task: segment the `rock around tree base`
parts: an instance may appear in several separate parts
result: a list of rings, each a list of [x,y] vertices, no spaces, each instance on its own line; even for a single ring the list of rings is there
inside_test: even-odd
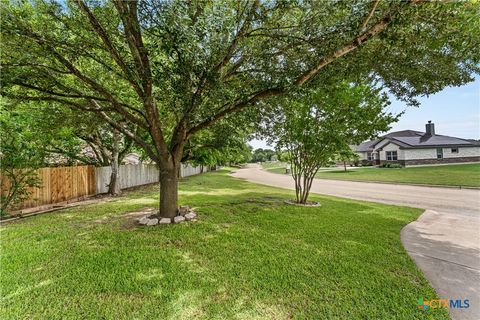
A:
[[[174,224],[191,221],[197,221],[197,215],[194,209],[182,204],[179,208],[177,214],[174,218],[163,218],[158,216],[158,214],[154,214],[146,215],[137,220],[140,225],[152,226],[159,224],[158,225]]]
[[[300,203],[295,202],[297,201],[289,200],[285,200],[286,205],[287,204],[299,206],[308,207],[318,207],[322,205],[318,202],[314,202],[306,201],[308,202],[304,204]]]

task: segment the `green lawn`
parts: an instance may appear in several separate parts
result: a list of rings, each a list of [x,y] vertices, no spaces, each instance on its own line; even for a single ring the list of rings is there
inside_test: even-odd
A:
[[[418,298],[434,299],[437,295],[403,249],[400,240],[400,231],[403,226],[417,218],[422,210],[327,197],[311,196],[322,203],[322,207],[308,208],[286,205],[282,201],[293,196],[289,191],[257,185],[229,177],[226,171],[192,177],[181,182],[180,203],[198,207],[200,221],[177,225],[150,227],[138,227],[127,212],[155,205],[158,199],[158,187],[148,187],[129,193],[111,202],[68,209],[29,218],[0,227],[1,241],[1,319],[303,319],[448,319],[447,311],[438,309],[422,311],[417,308]]]
[[[457,165],[434,166],[416,167],[410,167],[397,169],[389,168],[378,168],[370,167],[347,170],[347,173],[343,169],[327,170],[319,171],[316,176],[318,178],[344,180],[374,181],[383,182],[413,184],[445,185],[452,186],[459,186],[480,187],[480,164],[461,164]],[[284,167],[279,167],[275,168],[268,168],[269,171],[280,173],[285,173]]]

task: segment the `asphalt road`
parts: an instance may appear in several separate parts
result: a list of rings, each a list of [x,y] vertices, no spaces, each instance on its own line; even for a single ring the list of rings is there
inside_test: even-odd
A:
[[[408,253],[416,263],[439,294],[442,299],[469,299],[470,308],[451,308],[450,313],[453,319],[480,319],[480,189],[470,189],[448,188],[358,182],[320,179],[315,179],[310,192],[347,198],[407,206],[426,209],[425,213],[404,228],[401,233],[402,242]],[[257,165],[250,165],[243,169],[238,169],[232,176],[253,182],[283,188],[294,189],[294,181],[290,175],[277,174],[266,171]]]

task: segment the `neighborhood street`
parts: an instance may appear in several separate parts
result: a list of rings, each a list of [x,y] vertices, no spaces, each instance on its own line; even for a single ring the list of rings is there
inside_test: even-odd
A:
[[[443,299],[468,299],[471,307],[463,309],[451,308],[450,312],[453,319],[480,319],[480,190],[472,189],[446,188],[344,181],[335,180],[315,179],[310,192],[347,198],[385,203],[427,209],[418,220],[409,224],[402,230],[401,239],[407,251]],[[283,188],[294,189],[294,181],[290,175],[272,173],[264,170],[258,165],[252,164],[243,169],[239,169],[231,175],[253,182]],[[431,297],[422,297],[427,300]]]

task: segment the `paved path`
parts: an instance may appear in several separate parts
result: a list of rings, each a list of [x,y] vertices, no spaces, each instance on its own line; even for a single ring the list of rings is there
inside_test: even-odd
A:
[[[447,299],[470,299],[470,305],[469,309],[449,309],[453,319],[480,319],[480,190],[415,186],[357,182],[320,179],[315,179],[310,192],[354,199],[402,205],[427,209],[418,220],[406,226],[401,233],[401,239],[407,251],[428,279],[441,297]],[[291,176],[268,172],[255,165],[250,165],[246,168],[237,170],[232,176],[263,184],[283,188],[294,189],[294,183]]]

